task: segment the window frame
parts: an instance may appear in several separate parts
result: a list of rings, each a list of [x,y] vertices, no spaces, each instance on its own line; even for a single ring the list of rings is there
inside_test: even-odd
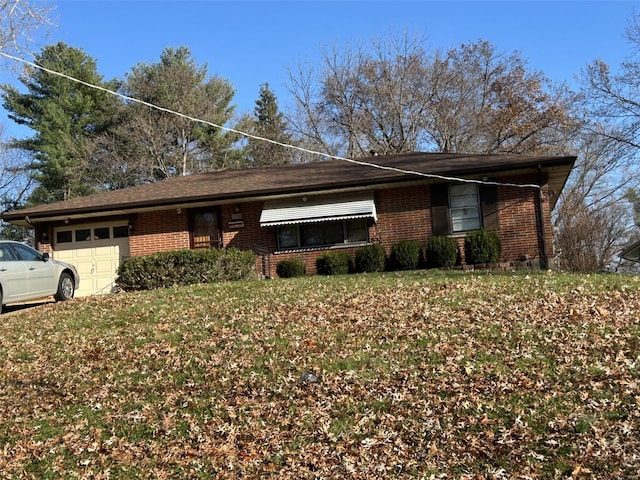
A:
[[[461,185],[461,183],[436,183],[430,185],[432,235],[444,235],[458,237],[466,235],[467,232],[476,231],[482,229],[499,231],[499,208],[498,191],[497,186],[484,184],[472,183],[475,187],[477,196],[479,225],[478,228],[468,229],[454,229],[453,221],[451,213],[451,199],[450,190],[452,186]]]
[[[309,250],[347,246],[355,246],[364,245],[369,243],[369,218],[348,218],[339,220],[330,220],[318,222],[309,222],[281,225],[276,226],[276,239],[278,251],[301,250]],[[305,242],[303,229],[307,226],[323,227],[321,225],[334,224],[337,223],[341,224],[342,236],[342,241],[331,243],[325,243],[309,244]],[[356,240],[350,241],[349,236],[354,231],[349,229],[349,224],[356,221],[361,222],[364,227],[365,238],[361,240]],[[293,232],[296,239],[296,245],[282,245],[281,236],[281,229],[285,228]]]
[[[52,241],[54,246],[81,246],[89,242],[103,241],[104,242],[111,241],[115,239],[130,238],[130,227],[128,223],[117,223],[113,224],[107,223],[71,225],[72,226],[59,227],[55,229]],[[80,232],[84,232],[83,237],[79,237]],[[102,235],[96,235],[98,230]],[[118,235],[115,234],[118,230]]]

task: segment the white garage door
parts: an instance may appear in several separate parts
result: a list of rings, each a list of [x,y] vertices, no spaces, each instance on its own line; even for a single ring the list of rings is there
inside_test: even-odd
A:
[[[129,231],[127,223],[76,225],[56,228],[54,232],[53,258],[70,263],[76,266],[80,276],[80,286],[76,293],[77,297],[111,292],[113,288],[117,269],[122,259],[129,256]]]

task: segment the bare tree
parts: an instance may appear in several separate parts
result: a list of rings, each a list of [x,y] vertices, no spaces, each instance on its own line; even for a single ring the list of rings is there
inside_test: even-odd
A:
[[[26,152],[21,150],[12,149],[8,147],[4,139],[4,127],[0,124],[0,196],[4,207],[12,207],[21,203],[24,199],[31,186],[31,181],[27,173],[29,159]]]
[[[0,50],[8,54],[22,54],[29,50],[29,46],[33,40],[36,33],[40,31],[46,31],[46,28],[53,25],[51,15],[53,8],[49,2],[34,0],[0,0]]]
[[[30,159],[25,151],[8,147],[5,141],[4,128],[0,124],[0,211],[5,211],[12,210],[21,206],[31,190],[32,182],[27,170]],[[23,241],[29,238],[28,229],[0,223],[0,237]]]
[[[627,33],[632,53],[622,65],[619,74],[613,74],[609,66],[602,60],[596,60],[585,68],[581,75],[580,105],[583,111],[578,115],[584,119],[580,136],[577,143],[578,160],[561,198],[555,216],[556,242],[559,254],[557,265],[570,270],[592,271],[610,268],[615,264],[617,254],[632,239],[638,236],[638,225],[633,216],[640,190],[640,105],[640,62],[637,56],[640,46],[640,27],[638,14],[630,19]]]
[[[290,73],[290,90],[296,102],[297,112],[288,119],[292,128],[314,148],[330,154],[343,154],[349,157],[359,157],[369,155],[372,150],[382,154],[415,150],[421,142],[428,105],[424,98],[428,93],[425,78],[427,71],[426,54],[422,47],[422,40],[405,37],[381,41],[374,40],[370,48],[361,45],[352,49],[334,49],[323,52],[322,64],[319,70],[303,66]]]
[[[564,204],[564,208],[572,208],[571,214],[562,216],[566,220],[560,224],[556,233],[557,266],[562,269],[575,272],[596,272],[615,268],[613,264],[617,253],[621,250],[620,239],[624,237],[628,230],[624,221],[627,211],[623,204],[612,204],[597,209],[574,203]]]
[[[524,60],[516,53],[506,56],[497,53],[489,43],[480,41],[443,52],[426,53],[422,39],[405,36],[372,42],[370,46],[324,51],[320,70],[301,67],[290,75],[290,90],[296,102],[296,110],[289,120],[294,129],[314,147],[324,152],[355,157],[369,155],[372,150],[383,154],[421,150],[485,153],[557,153],[568,130],[576,127],[569,113],[573,98],[567,90],[551,84],[541,73],[528,71]]]
[[[37,31],[44,31],[53,24],[51,17],[52,6],[44,1],[10,0],[0,0],[0,51],[13,55],[18,55],[28,51]],[[30,181],[25,173],[25,160],[26,152],[19,150],[13,150],[8,148],[5,138],[5,126],[0,123],[0,193],[3,209],[12,207],[22,202],[24,196],[30,187]],[[21,68],[3,58],[0,62],[7,68]]]
[[[552,84],[541,72],[528,70],[526,63],[518,53],[501,54],[485,40],[462,45],[445,53],[437,52],[431,67],[432,103],[428,133],[439,151],[448,152],[503,153],[556,153],[562,150],[563,137],[577,126],[570,113],[574,97],[564,86]]]
[[[629,192],[640,180],[637,176],[632,174],[626,161],[627,147],[603,135],[587,132],[575,143],[579,146],[577,160],[569,180],[563,191],[555,211],[554,219],[556,263],[559,268],[571,271],[599,271],[614,268],[616,256],[634,232],[632,205],[628,198]]]

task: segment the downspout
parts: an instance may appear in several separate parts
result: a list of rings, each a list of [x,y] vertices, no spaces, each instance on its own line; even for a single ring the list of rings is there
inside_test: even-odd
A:
[[[548,249],[546,237],[546,231],[543,204],[544,201],[542,188],[543,184],[543,178],[541,165],[538,165],[538,183],[536,207],[537,213],[537,220],[540,226],[539,248],[540,250],[540,269],[548,269]]]
[[[40,235],[39,234],[39,230],[35,223],[33,223],[28,215],[24,217],[24,219],[27,224],[33,228],[34,233],[33,237],[34,243],[34,247],[39,250],[40,248],[40,243],[39,239]]]

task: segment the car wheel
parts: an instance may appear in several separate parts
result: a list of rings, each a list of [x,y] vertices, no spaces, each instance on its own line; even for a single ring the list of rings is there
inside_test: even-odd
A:
[[[63,272],[60,277],[57,291],[54,297],[57,301],[65,301],[73,298],[74,294],[75,287],[73,279],[69,273]]]
[[[0,289],[0,313],[2,313],[3,307],[2,302],[3,298],[2,296],[2,292]]]

